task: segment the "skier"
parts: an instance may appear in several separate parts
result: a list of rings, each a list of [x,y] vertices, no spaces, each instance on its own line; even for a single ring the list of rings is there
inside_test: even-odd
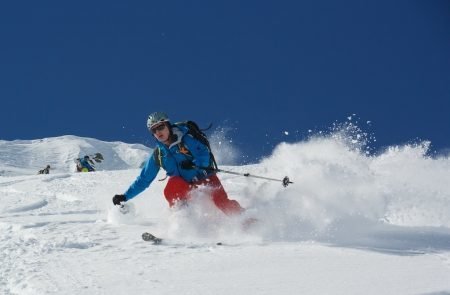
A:
[[[147,126],[149,130],[156,139],[157,146],[152,156],[150,156],[140,174],[124,194],[118,194],[113,197],[113,201],[114,205],[119,205],[123,202],[129,201],[143,191],[153,182],[161,166],[166,171],[169,178],[163,193],[171,208],[179,202],[184,203],[189,202],[189,193],[196,189],[198,186],[203,185],[210,188],[210,196],[217,208],[228,215],[241,214],[244,210],[237,201],[229,199],[221,183],[213,169],[205,169],[211,165],[211,156],[210,151],[207,146],[202,143],[192,135],[188,133],[189,129],[184,126],[172,124],[166,114],[161,112],[155,112],[148,117]]]
[[[50,169],[50,165],[48,165],[43,169],[38,171],[38,174],[49,174]]]
[[[82,158],[80,158],[76,159],[77,167],[77,171],[80,172],[91,172],[95,171],[95,170],[91,164],[89,162],[91,161],[88,155],[87,155]]]

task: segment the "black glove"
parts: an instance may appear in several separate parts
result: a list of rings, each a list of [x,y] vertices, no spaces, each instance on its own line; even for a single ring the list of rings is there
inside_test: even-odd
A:
[[[188,170],[193,169],[195,168],[195,164],[190,160],[185,160],[180,163],[180,167],[183,169]]]
[[[122,201],[123,202],[126,202],[126,198],[125,195],[121,194],[117,195],[115,195],[112,199],[114,205],[120,205]]]

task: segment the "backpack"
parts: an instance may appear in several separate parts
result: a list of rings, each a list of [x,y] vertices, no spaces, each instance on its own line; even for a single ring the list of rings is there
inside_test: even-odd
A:
[[[199,128],[198,124],[193,121],[188,120],[188,121],[179,122],[172,125],[176,127],[180,126],[185,127],[189,130],[186,134],[190,135],[207,147],[210,155],[210,165],[206,168],[217,171],[218,167],[211,149],[209,141],[206,135],[203,131],[205,131],[211,128],[212,124],[210,124],[207,128],[203,129]],[[159,167],[163,167],[162,166],[161,152],[158,146],[154,151],[153,155],[156,161],[156,163]],[[186,146],[181,143],[186,150],[187,150]]]

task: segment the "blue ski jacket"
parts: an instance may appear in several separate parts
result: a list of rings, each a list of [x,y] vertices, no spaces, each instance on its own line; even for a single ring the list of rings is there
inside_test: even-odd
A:
[[[160,167],[158,164],[160,161],[162,167],[166,172],[168,176],[180,176],[189,183],[206,178],[216,172],[197,168],[189,169],[182,169],[179,164],[186,160],[191,160],[196,167],[208,167],[210,164],[210,152],[207,146],[206,146],[189,134],[187,134],[189,128],[182,126],[172,126],[172,130],[175,140],[169,147],[157,140],[157,148],[160,150],[159,155],[160,159],[156,159],[157,156],[155,152],[150,156],[145,165],[142,169],[140,174],[125,193],[126,201],[132,199],[146,189],[152,182],[158,174]]]
[[[87,168],[89,172],[95,171],[95,170],[86,159],[82,158],[79,159],[81,165],[83,168]]]

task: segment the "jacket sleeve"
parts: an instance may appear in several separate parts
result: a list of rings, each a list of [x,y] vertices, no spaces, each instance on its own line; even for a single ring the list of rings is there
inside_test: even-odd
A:
[[[198,167],[208,167],[210,163],[210,152],[207,146],[201,143],[201,142],[189,135],[185,135],[183,139],[193,157],[193,163]]]
[[[155,162],[154,153],[148,160],[146,164],[142,169],[140,174],[133,183],[128,189],[125,193],[126,199],[127,201],[133,198],[139,194],[146,189],[150,185],[157,175],[160,168]]]

